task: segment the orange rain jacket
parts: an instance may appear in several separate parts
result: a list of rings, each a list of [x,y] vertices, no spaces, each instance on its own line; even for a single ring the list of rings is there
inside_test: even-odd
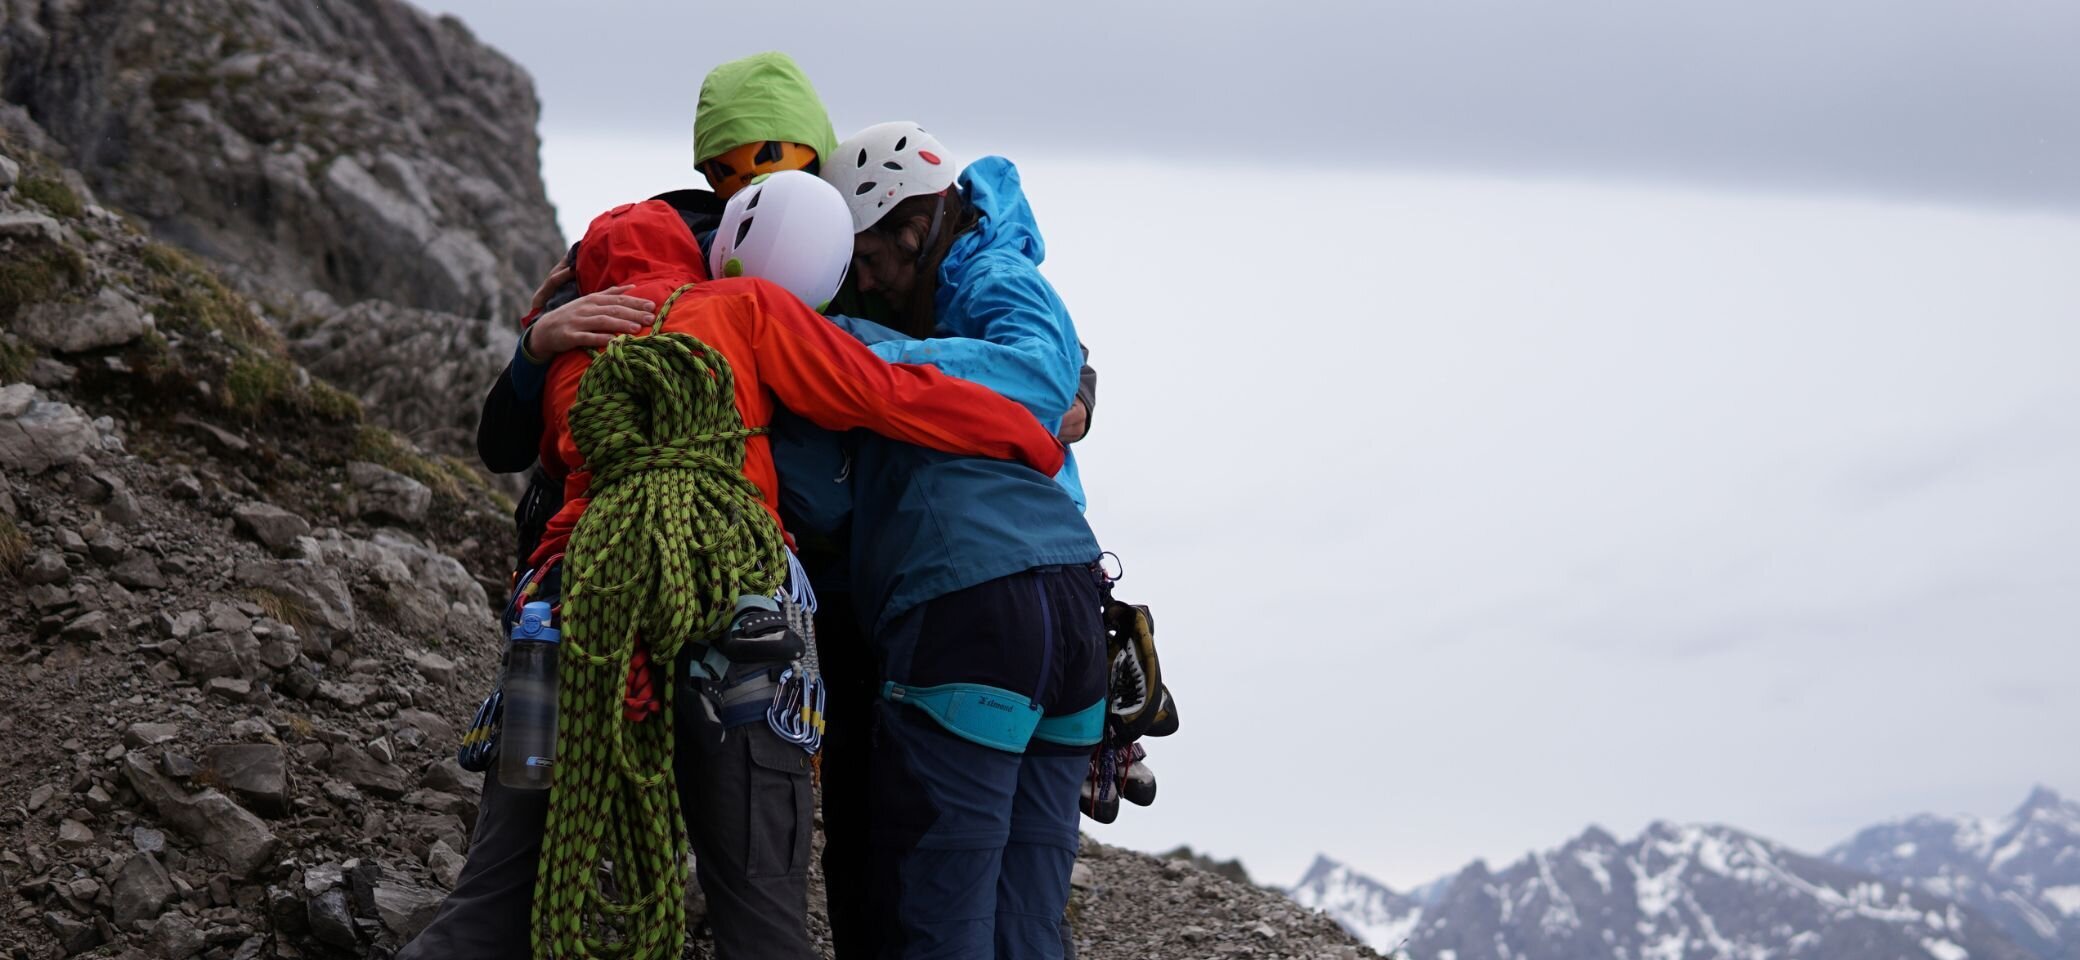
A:
[[[692,335],[720,352],[732,366],[737,407],[747,428],[767,427],[778,404],[826,430],[865,428],[897,440],[956,454],[1020,460],[1049,477],[1061,469],[1065,448],[1024,407],[972,382],[951,378],[928,366],[887,363],[783,289],[753,277],[708,281],[699,244],[677,212],[663,201],[620,206],[594,219],[579,247],[576,269],[581,295],[628,283],[628,294],[662,304],[683,284],[696,283],[673,303],[662,330]],[[567,419],[593,352],[577,349],[554,358],[543,394],[545,425],[540,458],[545,469],[565,485],[565,505],[550,521],[531,562],[538,564],[563,550],[588,501],[590,475],[572,437]],[[778,525],[778,480],[766,435],[749,437],[744,473],[758,488],[768,511]]]

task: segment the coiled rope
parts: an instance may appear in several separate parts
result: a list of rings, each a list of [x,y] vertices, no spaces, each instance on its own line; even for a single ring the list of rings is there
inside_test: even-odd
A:
[[[634,651],[645,644],[653,662],[671,666],[685,641],[711,641],[728,623],[738,595],[774,593],[789,570],[781,535],[743,469],[747,431],[735,404],[731,366],[721,354],[690,335],[659,332],[670,309],[689,284],[666,299],[650,336],[616,338],[598,354],[585,374],[568,418],[573,437],[592,474],[589,505],[573,530],[565,560],[557,763],[533,905],[533,949],[536,958],[606,957],[663,960],[680,956],[686,937],[684,831],[673,778],[672,683],[665,684],[666,710],[639,724],[623,719],[623,692]]]

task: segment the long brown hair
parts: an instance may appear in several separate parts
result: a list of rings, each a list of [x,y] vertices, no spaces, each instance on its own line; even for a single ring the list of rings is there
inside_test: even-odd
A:
[[[978,223],[981,216],[956,186],[936,195],[923,195],[904,198],[870,229],[900,249],[899,237],[904,226],[918,219],[929,225],[937,212],[939,223],[935,236],[927,226],[923,249],[917,254],[919,275],[907,303],[890,303],[899,314],[897,329],[911,337],[930,337],[936,328],[935,307],[939,268],[955,239]]]

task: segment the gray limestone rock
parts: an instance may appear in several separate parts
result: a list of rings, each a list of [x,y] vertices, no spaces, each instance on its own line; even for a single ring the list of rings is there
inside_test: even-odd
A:
[[[168,742],[178,737],[180,730],[176,724],[156,722],[138,722],[130,725],[125,731],[124,742],[133,749],[154,746]]]
[[[204,764],[216,784],[236,795],[264,817],[284,817],[289,811],[289,783],[286,753],[282,745],[267,743],[244,743],[212,746],[204,755]]]
[[[349,478],[355,489],[353,510],[364,518],[401,522],[411,524],[423,520],[432,498],[431,490],[418,481],[373,463],[358,461],[348,464]]]
[[[271,592],[291,603],[305,619],[308,629],[299,632],[306,655],[321,657],[330,651],[332,642],[351,636],[358,622],[351,594],[340,570],[305,559],[288,560],[246,561],[235,565],[234,578],[242,584]]]
[[[336,534],[309,542],[314,559],[374,586],[382,595],[384,611],[399,629],[411,636],[434,637],[478,634],[491,628],[494,621],[485,602],[483,589],[459,562],[399,530],[383,530],[366,539]]]
[[[414,651],[406,655],[417,672],[430,683],[445,688],[453,684],[457,668],[455,662],[433,651]]]
[[[257,501],[239,505],[232,514],[239,529],[247,533],[278,556],[293,556],[298,552],[297,539],[310,533],[311,527],[302,517],[273,505]]]
[[[71,571],[61,555],[54,551],[45,550],[37,552],[21,571],[22,580],[30,584],[63,584],[71,578]]]
[[[187,960],[200,954],[208,945],[208,939],[194,921],[178,913],[169,913],[160,917],[152,927],[152,938],[163,952],[167,960]]]
[[[346,891],[343,887],[334,886],[315,895],[307,903],[307,921],[314,936],[326,943],[345,948],[356,947],[358,940]]]
[[[436,841],[431,847],[427,856],[426,865],[435,878],[446,888],[451,889],[455,886],[465,862],[464,856],[451,847],[444,841]]]
[[[111,576],[120,584],[128,588],[140,590],[151,590],[164,589],[169,583],[161,571],[157,560],[140,552],[118,563],[111,571]]]
[[[14,324],[14,331],[31,344],[62,353],[76,353],[127,344],[142,336],[152,328],[150,319],[134,300],[113,288],[104,287],[85,303],[48,302],[35,304],[23,309]]]
[[[52,911],[43,913],[43,921],[66,956],[79,954],[98,946],[106,941],[97,924],[84,923],[64,913]]]
[[[252,669],[248,662],[242,662],[239,654],[241,645],[235,642],[235,635],[221,631],[211,631],[186,641],[174,658],[189,678],[199,681],[222,677],[235,678],[251,675]]]
[[[25,382],[0,387],[0,466],[36,473],[75,462],[85,453],[99,445],[99,433],[91,419],[70,405],[44,399],[36,388]]]
[[[440,902],[440,894],[412,884],[386,879],[373,885],[373,895],[377,916],[388,930],[402,941],[418,934],[431,920]]]
[[[167,871],[152,854],[138,853],[126,859],[118,870],[113,885],[113,901],[114,921],[119,929],[128,930],[134,922],[154,920],[176,892]]]
[[[405,772],[393,764],[381,762],[360,747],[346,743],[333,745],[330,753],[331,773],[359,788],[389,799],[398,799],[403,797],[407,789],[408,778]]]
[[[75,820],[68,819],[61,822],[58,837],[58,846],[70,850],[78,850],[93,845],[96,838],[91,828]]]
[[[261,819],[213,788],[191,795],[158,771],[138,752],[132,752],[123,759],[123,773],[130,786],[160,818],[197,843],[205,852],[222,859],[237,876],[250,876],[269,863],[279,847],[279,841]]]

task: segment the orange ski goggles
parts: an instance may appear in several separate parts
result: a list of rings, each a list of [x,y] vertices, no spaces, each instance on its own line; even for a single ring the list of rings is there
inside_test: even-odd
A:
[[[732,149],[701,164],[699,168],[718,197],[725,200],[761,175],[788,170],[802,170],[815,175],[818,168],[818,158],[814,148],[798,143],[768,140],[748,143]]]

